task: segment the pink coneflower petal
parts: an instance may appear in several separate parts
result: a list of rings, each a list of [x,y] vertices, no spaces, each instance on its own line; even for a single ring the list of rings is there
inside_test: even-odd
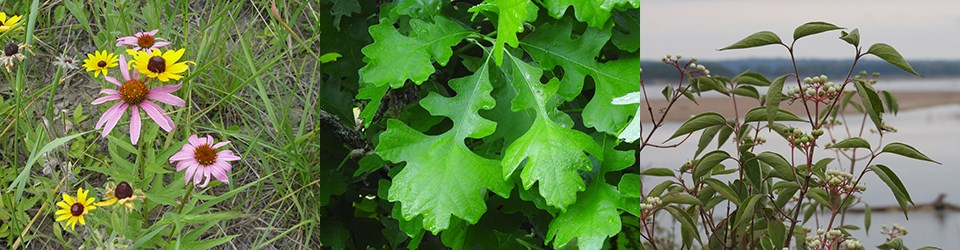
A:
[[[221,142],[214,145],[213,148],[217,149],[223,146],[227,145],[231,143],[230,141],[223,141],[225,142]],[[228,151],[221,151],[221,153],[226,152]]]
[[[136,46],[137,44],[137,39],[139,39],[135,36],[125,36],[127,37],[122,37],[117,39],[117,43],[116,46]]]
[[[105,80],[117,86],[117,87],[121,87],[122,85],[122,83],[115,78],[109,76],[105,76]],[[123,58],[123,56],[120,57]],[[123,65],[122,63],[121,65]]]
[[[194,183],[195,185],[199,184],[198,187],[202,187],[200,188],[206,187],[209,181],[209,176],[207,172],[206,172],[208,168],[204,167],[199,167],[194,174]],[[200,184],[204,176],[207,176],[206,180],[204,180],[203,184]]]
[[[128,105],[124,103],[120,103],[120,107],[112,113],[110,113],[108,118],[107,119],[102,136],[104,137],[111,132],[114,127],[115,127],[117,123],[122,117],[125,112],[124,112],[128,106]]]
[[[95,127],[97,129],[101,128],[113,115],[113,113],[117,111],[122,105],[122,103],[118,103],[108,108],[108,109],[101,117],[98,121]]]
[[[186,167],[185,176],[185,183],[188,184],[193,177],[196,170],[197,171],[200,167],[196,165],[189,165]]]
[[[178,97],[173,95],[168,92],[169,88],[164,89],[164,87],[158,87],[153,89],[147,94],[147,98],[161,102],[167,104],[175,106],[185,106],[185,101]],[[172,90],[175,91],[176,89]]]
[[[218,180],[224,183],[229,183],[229,181],[227,177],[226,170],[215,166],[208,169],[212,170],[211,171],[213,176],[214,177]]]
[[[158,33],[159,29],[155,29],[148,32],[145,32],[145,34],[147,34],[151,36],[155,36]]]
[[[119,100],[122,98],[117,94],[110,94],[112,95],[104,96],[94,100],[91,104],[94,105],[98,105],[106,102],[108,101]]]
[[[166,115],[160,107],[153,103],[149,101],[144,101],[140,103],[140,105],[148,115],[152,119],[164,130],[170,133],[174,128],[174,124],[170,118]]]
[[[138,141],[140,135],[141,127],[141,121],[139,112],[139,108],[135,105],[131,107],[131,116],[130,133],[130,137],[132,144],[136,145]]]
[[[222,152],[218,152],[218,159],[222,159],[224,161],[233,161],[240,160],[241,158],[233,154],[232,151],[220,151]]]
[[[179,151],[172,156],[169,160],[170,164],[171,163],[179,161],[184,161],[193,159],[194,155],[191,148],[191,150],[183,150]]]
[[[193,145],[195,146],[203,144],[200,141],[198,136],[196,135],[192,135],[188,138],[188,142]]]
[[[121,71],[122,75],[126,81],[127,81],[131,80],[128,67],[127,62],[124,56],[120,56],[119,60],[119,64]]]
[[[154,46],[152,47],[156,48],[160,48],[168,46],[172,44],[173,43],[167,42],[155,42]]]

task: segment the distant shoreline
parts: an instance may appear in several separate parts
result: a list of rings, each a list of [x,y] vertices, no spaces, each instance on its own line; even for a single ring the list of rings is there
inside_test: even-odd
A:
[[[716,112],[728,117],[733,117],[735,109],[730,97],[704,97],[696,100],[699,103],[694,103],[683,97],[675,103],[666,116],[666,120],[672,122],[682,122],[694,115],[707,112]],[[900,112],[916,109],[943,105],[956,104],[960,104],[960,91],[939,91],[941,92],[927,91],[921,92],[893,91],[898,101]],[[749,110],[760,105],[759,101],[745,97],[737,96],[737,110],[741,117]],[[789,106],[787,102],[781,103],[781,108],[786,109],[802,117],[805,116],[804,108],[802,104],[797,102]],[[651,99],[650,102],[658,120],[660,116],[659,111],[669,103],[665,100],[657,100]],[[645,111],[640,121],[646,122],[650,122],[649,114]],[[854,108],[850,107],[848,111],[856,112]]]

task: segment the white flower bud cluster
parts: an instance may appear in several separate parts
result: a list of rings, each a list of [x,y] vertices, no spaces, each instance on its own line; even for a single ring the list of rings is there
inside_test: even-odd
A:
[[[881,229],[881,234],[887,235],[892,239],[898,237],[907,235],[909,233],[906,228],[903,227],[898,224],[894,224],[892,229],[888,229],[887,225],[883,225]]]
[[[833,229],[826,232],[826,238],[829,239],[834,239],[839,237],[842,236],[842,232],[840,230],[836,229]]]
[[[825,75],[819,75],[821,76],[809,77],[804,78],[803,81],[806,85],[799,87],[792,87],[787,89],[786,95],[789,96],[802,97],[800,96],[814,97],[835,96],[841,89],[832,82],[827,81],[829,78]]]
[[[853,177],[853,175],[849,173],[837,170],[832,170],[832,169],[827,171],[825,179],[826,183],[831,185],[836,186],[840,185],[844,183],[848,183]]]
[[[819,236],[815,236],[811,235],[812,236],[808,236],[805,238],[805,242],[808,248],[814,248],[819,247],[822,243]]]
[[[643,210],[650,210],[662,204],[662,200],[658,197],[647,197],[644,201],[644,202],[640,204],[640,208]]]
[[[693,72],[691,73],[699,72],[708,77],[710,77],[710,70],[708,69],[703,65],[699,65],[695,63],[692,62],[696,60],[692,60],[690,64],[686,67]]]
[[[865,249],[863,245],[859,240],[851,239],[846,239],[843,244],[844,244],[845,248],[850,250],[859,249]]]

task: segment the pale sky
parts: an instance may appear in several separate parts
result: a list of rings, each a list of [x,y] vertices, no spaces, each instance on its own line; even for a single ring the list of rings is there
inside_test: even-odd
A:
[[[666,54],[681,54],[686,57],[697,56],[702,59],[785,58],[790,56],[782,46],[772,46],[719,52],[717,49],[727,46],[755,32],[766,30],[776,32],[789,46],[794,29],[801,24],[812,21],[825,21],[848,29],[859,28],[864,49],[877,42],[892,44],[906,59],[939,59],[960,60],[960,0],[804,0],[790,1],[768,0],[644,0],[641,6],[641,59],[658,60]],[[840,31],[832,31],[800,39],[796,48],[798,59],[831,59],[852,58],[854,51],[850,45],[838,39]]]

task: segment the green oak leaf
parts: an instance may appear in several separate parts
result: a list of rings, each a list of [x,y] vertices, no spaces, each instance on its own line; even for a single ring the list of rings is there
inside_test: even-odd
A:
[[[604,159],[597,168],[601,168],[597,177],[588,187],[586,191],[579,194],[577,202],[569,206],[566,212],[559,214],[548,226],[547,241],[553,240],[553,246],[559,249],[566,247],[573,239],[577,239],[576,243],[579,249],[601,249],[605,240],[621,231],[621,219],[618,209],[621,205],[621,195],[617,188],[607,183],[603,177],[606,172],[622,170],[633,165],[635,160],[634,151],[624,151],[614,150],[619,141],[609,136],[601,136],[600,141],[603,145]]]
[[[445,1],[441,0],[397,0],[395,6],[389,11],[394,20],[397,14],[404,15],[416,18],[421,18],[432,17],[441,15],[441,10]]]
[[[400,203],[403,220],[409,220],[422,215],[424,228],[435,234],[449,227],[451,214],[474,225],[486,210],[485,198],[489,190],[503,197],[508,197],[513,185],[499,177],[499,161],[480,157],[464,144],[465,138],[482,138],[492,133],[496,127],[496,123],[481,117],[477,111],[484,109],[492,109],[495,103],[490,94],[493,88],[489,80],[488,60],[474,75],[452,80],[448,83],[457,94],[452,97],[444,97],[432,92],[419,103],[433,115],[449,117],[453,122],[452,128],[440,135],[426,135],[397,120],[388,120],[386,131],[380,135],[380,141],[375,150],[384,160],[397,163],[406,161],[406,165],[394,178],[388,193],[388,201]]]
[[[630,11],[626,12],[615,12],[613,18],[616,25],[614,27],[611,41],[618,49],[628,52],[636,52],[640,46],[640,22],[639,11]]]
[[[340,26],[340,21],[343,16],[349,17],[353,14],[361,12],[361,8],[360,3],[356,0],[333,0],[333,5],[329,13],[334,17],[333,21],[333,25],[339,30]]]
[[[563,67],[564,74],[558,94],[570,101],[579,94],[588,75],[592,78],[596,87],[596,92],[583,111],[584,125],[612,135],[617,134],[629,121],[629,117],[636,113],[638,105],[616,105],[611,102],[614,98],[623,96],[638,89],[640,79],[639,58],[630,56],[617,60],[604,63],[597,62],[594,58],[598,56],[601,49],[611,36],[610,28],[602,30],[588,27],[584,34],[578,38],[572,40],[568,34],[572,34],[572,24],[569,20],[556,24],[545,24],[524,39],[521,43],[525,50],[545,69],[550,70],[557,66]]]
[[[511,78],[513,87],[518,90],[518,96],[512,102],[513,111],[521,111],[534,108],[537,116],[528,131],[506,148],[502,163],[504,179],[508,179],[518,168],[524,167],[520,175],[525,190],[539,182],[540,193],[545,199],[548,205],[558,208],[562,211],[577,199],[576,193],[584,190],[586,186],[578,171],[591,171],[591,160],[587,153],[598,159],[603,159],[602,148],[588,135],[571,128],[570,124],[556,122],[554,118],[567,116],[556,109],[560,102],[555,96],[559,83],[555,78],[546,84],[541,83],[542,70],[526,63],[507,52],[506,74]]]
[[[367,99],[371,100],[361,113],[360,118],[364,119],[364,126],[369,126],[379,106],[381,99],[388,90],[385,86],[396,88],[402,87],[408,79],[419,85],[428,79],[436,71],[431,61],[436,61],[440,66],[445,66],[452,55],[451,47],[457,44],[471,33],[460,25],[442,16],[436,16],[433,23],[428,23],[422,20],[416,19],[410,20],[411,32],[409,36],[405,36],[395,29],[392,21],[385,21],[369,27],[369,31],[375,42],[361,49],[365,56],[364,61],[368,64],[361,68],[359,72],[361,84],[357,99]]]
[[[388,84],[393,88],[401,88],[407,79],[419,84],[423,82],[435,71],[432,62],[436,61],[440,66],[445,66],[452,54],[452,47],[472,33],[460,25],[442,16],[435,16],[432,24],[417,18],[410,20],[411,32],[408,36],[404,36],[394,27],[392,22],[382,22],[369,28],[370,33],[374,40],[372,44],[366,46],[361,50],[365,56],[366,65],[360,69],[361,81],[379,86]]]
[[[547,9],[550,16],[558,19],[562,18],[569,7],[573,6],[576,19],[586,23],[593,27],[603,27],[611,16],[611,12],[614,8],[623,9],[629,8],[636,9],[640,7],[640,0],[545,0],[543,4]],[[638,12],[639,10],[634,10]]]
[[[524,31],[523,22],[532,22],[536,20],[538,8],[534,3],[529,0],[487,0],[485,4],[478,5],[467,10],[475,13],[481,10],[489,10],[497,14],[497,36],[493,50],[493,54],[497,65],[501,65],[504,46],[506,44],[515,48],[520,44],[516,34]]]

